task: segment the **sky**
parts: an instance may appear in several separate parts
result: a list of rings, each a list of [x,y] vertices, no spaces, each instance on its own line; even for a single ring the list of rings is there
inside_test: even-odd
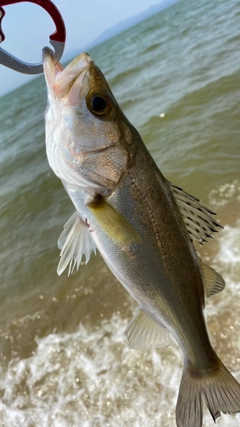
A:
[[[146,10],[151,6],[156,4],[160,4],[162,0],[123,0],[119,1],[113,0],[53,0],[65,21],[67,36],[63,60],[72,51],[79,49],[79,53],[96,39],[101,33],[117,24],[117,23],[125,20],[131,16],[137,15]],[[32,3],[25,2],[3,7],[5,11],[5,15],[2,21],[2,29],[5,35],[5,40],[0,45],[0,47],[22,60],[29,63],[41,62],[42,47],[49,45],[49,37],[55,30],[55,26],[51,18],[44,9]],[[27,76],[0,65],[0,96],[29,81],[32,77]]]

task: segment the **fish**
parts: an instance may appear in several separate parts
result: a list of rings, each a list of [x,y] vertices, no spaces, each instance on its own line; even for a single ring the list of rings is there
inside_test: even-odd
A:
[[[198,199],[166,179],[160,171],[143,142],[138,132],[123,113],[104,76],[87,53],[80,54],[64,69],[58,62],[55,66],[50,49],[43,48],[43,64],[48,96],[48,105],[45,112],[46,151],[49,164],[56,176],[60,179],[76,210],[66,223],[58,240],[60,259],[57,271],[59,275],[69,266],[69,274],[84,262],[88,262],[92,253],[99,251],[111,271],[138,304],[138,309],[124,332],[130,348],[143,350],[170,345],[172,336],[176,340],[183,354],[183,370],[176,407],[176,427],[201,427],[203,420],[204,401],[214,421],[223,413],[240,413],[240,385],[224,365],[212,347],[205,322],[204,311],[206,299],[222,291],[226,285],[223,277],[200,259],[193,242],[205,243],[221,225],[213,218],[214,212],[200,203]]]

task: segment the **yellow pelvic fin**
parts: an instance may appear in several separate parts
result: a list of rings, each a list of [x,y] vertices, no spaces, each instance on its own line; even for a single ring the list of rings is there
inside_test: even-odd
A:
[[[87,204],[88,207],[92,214],[95,218],[100,226],[110,238],[116,242],[117,244],[130,246],[128,245],[136,243],[138,244],[142,242],[142,238],[137,231],[124,217],[124,216],[117,211],[100,196],[98,196],[91,202]]]

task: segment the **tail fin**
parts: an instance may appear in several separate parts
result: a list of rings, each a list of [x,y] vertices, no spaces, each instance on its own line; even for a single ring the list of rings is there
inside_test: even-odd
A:
[[[214,421],[221,415],[221,412],[225,414],[228,413],[232,414],[240,412],[240,385],[218,358],[217,363],[212,370],[205,372],[192,372],[187,365],[185,366],[180,387],[176,411],[176,419],[177,427],[201,427],[203,415],[202,410],[202,400],[204,399],[207,406],[212,416]]]

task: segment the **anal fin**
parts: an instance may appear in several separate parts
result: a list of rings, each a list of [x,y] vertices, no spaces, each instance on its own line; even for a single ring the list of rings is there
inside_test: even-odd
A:
[[[138,349],[142,350],[155,348],[160,347],[164,347],[170,345],[170,337],[168,332],[166,328],[160,325],[144,313],[145,312],[139,307],[134,316],[128,325],[124,333],[127,336],[129,347],[133,349]]]

